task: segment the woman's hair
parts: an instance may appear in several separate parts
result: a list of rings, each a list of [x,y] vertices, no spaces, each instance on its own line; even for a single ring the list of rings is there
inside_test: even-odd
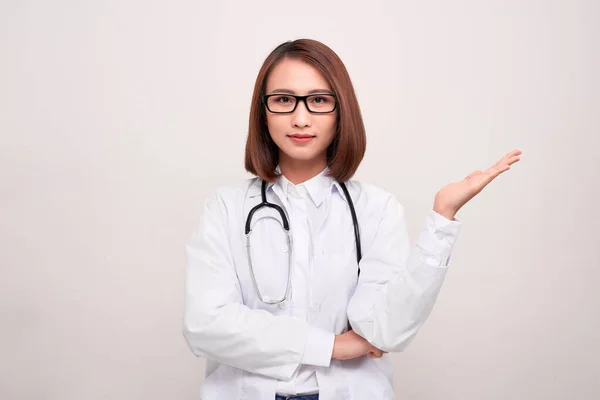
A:
[[[366,147],[366,134],[359,106],[350,77],[343,63],[334,51],[322,43],[311,39],[300,39],[282,43],[271,52],[264,62],[258,74],[253,93],[249,121],[249,129],[245,153],[245,170],[269,182],[276,180],[280,175],[275,171],[279,161],[279,149],[270,136],[267,128],[265,107],[262,102],[262,97],[265,93],[267,80],[272,69],[283,59],[296,59],[307,63],[321,72],[330,85],[337,99],[337,110],[336,135],[327,150],[327,161],[330,176],[343,183],[353,176],[363,158]]]

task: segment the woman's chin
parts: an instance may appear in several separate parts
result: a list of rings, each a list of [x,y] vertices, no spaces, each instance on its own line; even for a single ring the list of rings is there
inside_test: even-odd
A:
[[[310,149],[293,149],[290,151],[284,151],[284,157],[292,161],[308,162],[320,160],[323,156],[327,157],[326,156],[325,152],[318,153],[313,150],[311,151],[306,151]]]

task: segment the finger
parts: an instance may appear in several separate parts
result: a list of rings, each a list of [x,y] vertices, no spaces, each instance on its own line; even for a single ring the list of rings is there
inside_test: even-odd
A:
[[[522,153],[522,151],[518,149],[514,149],[505,155],[501,160],[506,159],[508,159],[516,156],[520,156]]]
[[[510,165],[520,160],[520,155],[515,155],[511,157],[508,157],[499,161],[496,165],[503,165],[507,164]]]
[[[520,155],[518,155],[508,158],[506,163],[510,165],[519,161],[520,161]]]
[[[520,155],[514,155],[510,157],[506,157],[500,160],[495,164],[490,168],[495,168],[502,167],[505,165],[511,165],[516,162],[520,161]]]
[[[508,154],[513,155],[521,155],[522,153],[523,152],[519,149],[515,149]]]
[[[502,165],[492,167],[485,172],[486,177],[484,185],[488,184],[499,175],[504,172],[505,172],[510,169],[510,166],[506,164]]]
[[[373,354],[375,358],[379,358],[383,355],[383,351],[377,348],[373,348],[371,351]]]
[[[494,167],[490,169],[490,171],[494,176],[494,177],[507,170],[510,169],[510,164],[503,164],[495,166]]]
[[[486,169],[486,173],[489,174],[492,179],[496,177],[500,174],[508,170],[512,164],[516,163],[516,162],[520,161],[520,157],[518,154],[507,159],[502,160],[487,170]]]
[[[522,153],[522,151],[517,149],[510,152],[505,155],[492,166],[494,167],[500,165],[506,164],[507,163],[512,164],[516,159],[517,161]]]

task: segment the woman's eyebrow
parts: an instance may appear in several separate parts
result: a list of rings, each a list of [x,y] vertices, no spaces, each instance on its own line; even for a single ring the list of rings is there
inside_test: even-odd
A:
[[[307,94],[313,94],[317,93],[324,94],[332,94],[331,90],[325,89],[312,89],[314,90],[310,90]],[[279,93],[292,94],[296,94],[296,92],[292,90],[288,89],[276,89],[272,91],[271,90],[271,94]]]

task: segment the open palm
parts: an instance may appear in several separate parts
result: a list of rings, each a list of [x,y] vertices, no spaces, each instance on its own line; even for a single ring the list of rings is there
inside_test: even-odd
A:
[[[493,180],[498,176],[509,169],[512,164],[520,160],[521,151],[516,149],[510,152],[500,159],[496,164],[484,171],[477,170],[470,174],[460,182],[450,184],[441,189],[435,196],[434,209],[451,220],[458,210],[479,193]]]

